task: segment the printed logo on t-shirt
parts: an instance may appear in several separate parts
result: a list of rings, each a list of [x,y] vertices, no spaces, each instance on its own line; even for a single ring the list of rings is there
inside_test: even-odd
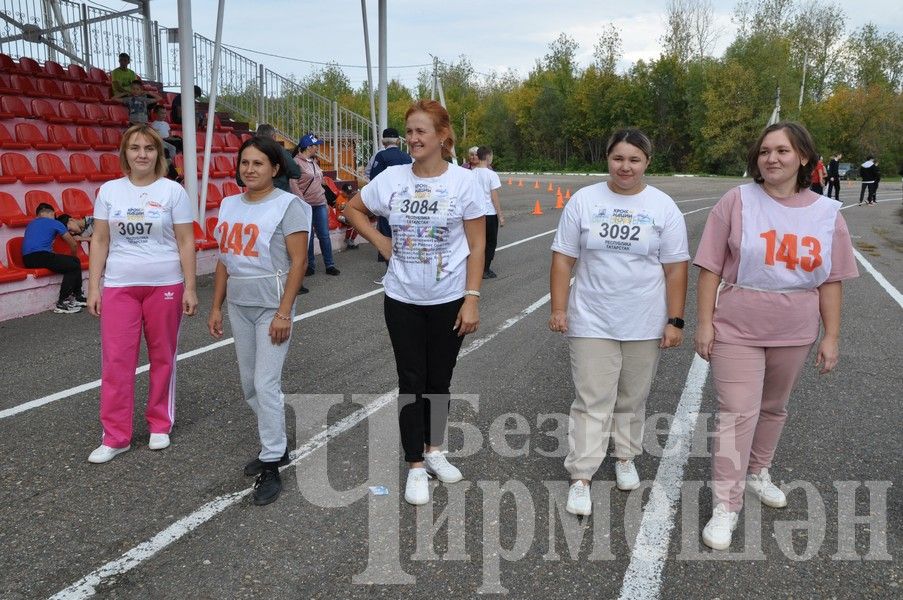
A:
[[[111,234],[121,238],[127,243],[135,245],[146,245],[151,239],[158,243],[163,239],[162,225],[163,215],[163,207],[161,203],[151,198],[147,192],[141,192],[138,197],[138,205],[127,208],[124,216],[121,209],[115,210],[111,218]]]
[[[599,207],[592,212],[586,244],[588,249],[630,253],[632,254],[645,255],[649,254],[651,236],[656,228],[652,217],[647,211],[621,208]]]

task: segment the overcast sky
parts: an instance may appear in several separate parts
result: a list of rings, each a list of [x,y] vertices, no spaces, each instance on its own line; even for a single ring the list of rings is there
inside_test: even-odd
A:
[[[610,22],[620,29],[623,42],[624,58],[622,70],[637,60],[658,57],[664,28],[666,0],[562,0],[474,1],[388,0],[388,52],[389,76],[414,89],[417,83],[418,65],[431,62],[431,54],[450,62],[465,54],[479,73],[513,68],[523,77],[547,51],[549,43],[564,31],[580,44],[578,59],[582,65],[590,63],[593,46],[601,29]],[[309,61],[337,62],[343,65],[365,65],[360,0],[230,0],[226,2],[223,41],[228,44]],[[899,0],[873,0],[865,4],[847,3],[847,26],[850,31],[872,20],[883,30],[903,34],[903,2]],[[216,0],[192,0],[194,31],[213,39],[215,31]],[[715,55],[720,55],[736,34],[731,18],[735,1],[713,1],[720,35]],[[303,76],[319,67],[314,65],[238,51],[281,74]],[[153,0],[152,15],[163,26],[176,26],[176,0]],[[377,58],[377,0],[367,0],[372,57],[375,69]],[[367,78],[364,68],[342,67],[356,88]],[[96,3],[118,8],[125,4],[111,0],[100,0]]]

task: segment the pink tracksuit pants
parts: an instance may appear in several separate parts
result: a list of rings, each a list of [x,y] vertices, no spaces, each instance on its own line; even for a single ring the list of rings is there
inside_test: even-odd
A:
[[[163,286],[144,286],[103,288],[100,323],[101,327],[102,371],[100,399],[100,418],[103,429],[103,444],[115,448],[128,446],[132,438],[135,382],[142,329],[146,342],[150,365],[148,398],[145,416],[150,433],[170,433],[174,422],[176,358],[182,311],[183,284]]]

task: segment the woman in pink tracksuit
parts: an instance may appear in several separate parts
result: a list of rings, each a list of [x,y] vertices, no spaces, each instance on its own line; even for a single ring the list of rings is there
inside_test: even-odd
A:
[[[822,374],[832,371],[838,362],[842,280],[858,276],[848,229],[839,211],[840,203],[809,190],[810,176],[819,159],[809,132],[798,123],[782,122],[767,127],[749,153],[747,169],[755,181],[730,190],[710,212],[694,262],[700,269],[697,298],[698,318],[695,349],[702,358],[710,361],[719,405],[713,444],[713,514],[703,531],[703,543],[715,549],[728,549],[741,507],[746,487],[764,504],[776,508],[786,506],[785,494],[771,482],[769,471],[787,415],[788,400],[822,325],[824,332],[818,347],[816,362]]]
[[[149,449],[159,450],[169,446],[169,436],[174,420],[175,396],[175,367],[179,329],[182,315],[194,315],[197,307],[195,280],[194,212],[192,204],[182,187],[163,177],[167,169],[161,138],[149,125],[135,125],[124,132],[120,146],[120,164],[126,176],[103,184],[95,202],[95,226],[90,252],[88,311],[100,317],[102,360],[100,417],[103,428],[102,444],[89,455],[89,463],[105,463],[131,447],[135,376],[142,330],[146,341],[150,363],[148,403],[145,414],[150,434]]]

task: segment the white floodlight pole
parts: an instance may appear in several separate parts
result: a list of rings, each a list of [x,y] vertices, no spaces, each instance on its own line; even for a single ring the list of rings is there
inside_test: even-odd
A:
[[[379,36],[378,44],[379,64],[378,68],[379,72],[379,121],[380,123],[379,130],[383,130],[388,126],[387,103],[387,0],[379,0],[378,4]]]
[[[379,125],[377,121],[373,86],[371,56],[369,38],[369,32],[366,5],[366,0],[361,0],[361,6],[363,26],[367,73],[367,89],[369,101],[373,140],[373,152],[374,154],[379,150],[380,134]]]
[[[218,88],[224,8],[225,0],[219,0],[217,14],[216,31],[214,45],[214,53],[209,97],[205,139],[201,189],[200,189],[199,214],[203,214],[206,210],[207,188],[209,177],[209,169],[211,160],[212,140],[215,123],[215,113]]]
[[[182,130],[184,165],[184,186],[189,197],[195,204],[195,216],[198,222],[203,211],[199,206],[197,174],[195,102],[194,93],[194,61],[193,38],[191,15],[191,0],[178,0],[178,36],[180,63],[181,104],[182,116]]]

